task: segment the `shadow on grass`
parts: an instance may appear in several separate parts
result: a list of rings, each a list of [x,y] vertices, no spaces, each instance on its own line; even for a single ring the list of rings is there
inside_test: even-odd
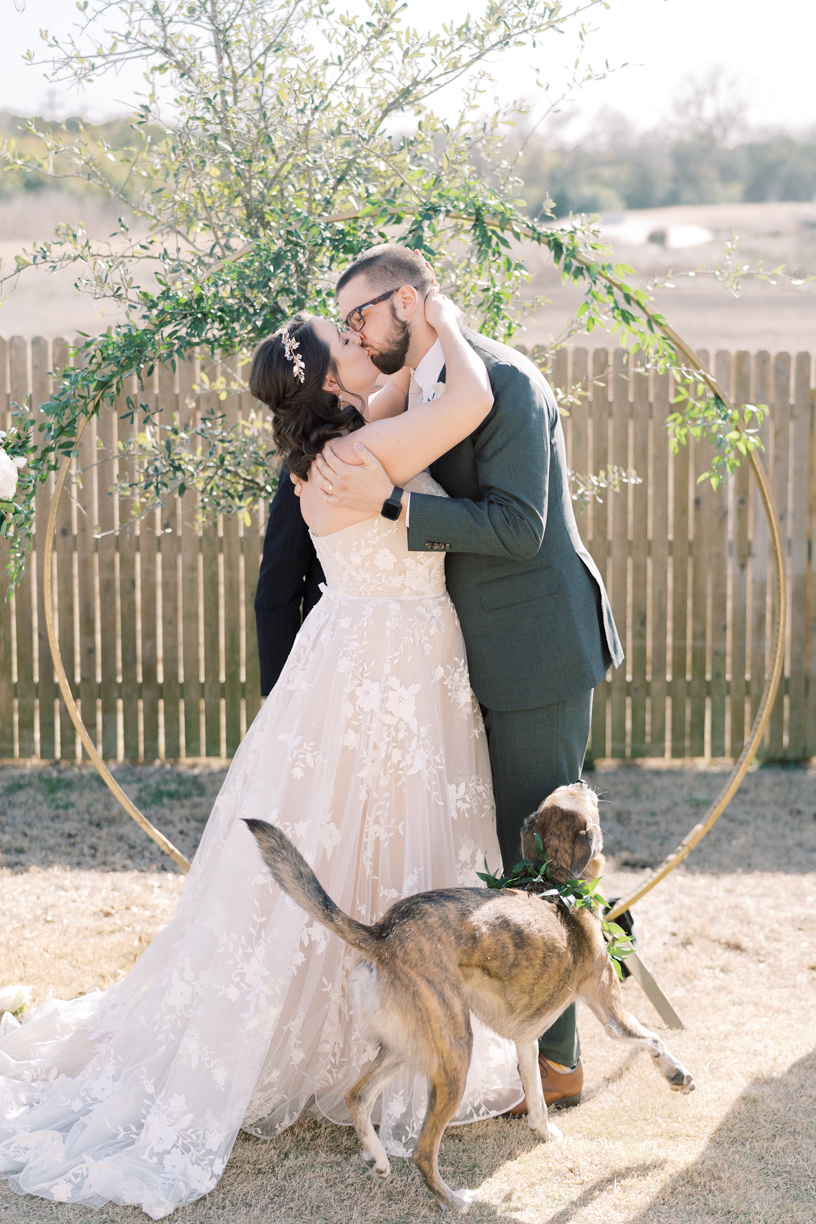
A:
[[[602,1094],[606,1093],[608,1089],[624,1079],[640,1056],[641,1051],[637,1049],[629,1049],[616,1067],[610,1074],[588,1086],[584,1086],[582,1093],[582,1102],[587,1103]]]
[[[410,1159],[391,1159],[391,1175],[386,1183],[375,1181],[364,1169],[357,1139],[351,1128],[323,1125],[312,1119],[302,1119],[276,1139],[268,1142],[241,1135],[220,1184],[202,1204],[189,1208],[189,1224],[227,1219],[268,1224],[387,1224],[411,1224],[442,1219],[438,1204],[425,1188],[418,1170]],[[479,1187],[506,1165],[535,1150],[542,1150],[522,1120],[497,1119],[446,1130],[440,1153],[440,1170],[451,1188]],[[580,1192],[572,1203],[547,1218],[549,1224],[567,1224],[578,1211],[616,1183],[651,1173],[663,1163],[653,1161],[626,1166],[597,1180]],[[466,1218],[474,1224],[509,1224],[517,1221],[521,1200],[514,1198],[512,1207],[480,1202],[469,1207]],[[541,1186],[542,1208],[547,1199],[546,1186]],[[254,1206],[240,1214],[240,1203]]]
[[[570,1204],[547,1218],[547,1224],[569,1224],[578,1212],[589,1205],[605,1191],[614,1189],[620,1184],[624,1184],[627,1180],[643,1176],[650,1176],[664,1167],[665,1161],[656,1160],[629,1165],[597,1179],[582,1190]]]
[[[793,1064],[784,1074],[752,1081],[709,1140],[699,1159],[665,1184],[649,1207],[631,1218],[628,1224],[709,1224],[713,1220],[749,1224],[812,1224],[816,1217],[816,1162],[813,1139],[816,1134],[816,1050]]]

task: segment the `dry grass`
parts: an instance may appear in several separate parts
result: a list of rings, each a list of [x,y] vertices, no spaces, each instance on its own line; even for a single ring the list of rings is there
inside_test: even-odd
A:
[[[468,1213],[473,1222],[609,1224],[811,1224],[816,1217],[816,1038],[812,1020],[816,998],[816,774],[772,768],[751,773],[731,810],[687,865],[639,906],[644,955],[688,1026],[686,1033],[666,1033],[634,981],[624,983],[628,1004],[693,1069],[699,1089],[690,1099],[672,1097],[645,1057],[608,1042],[590,1015],[580,1021],[588,1083],[582,1108],[558,1115],[564,1143],[543,1147],[531,1140],[522,1122],[498,1120],[448,1131],[442,1147],[443,1170],[452,1185],[480,1186],[482,1201]],[[21,980],[61,995],[114,981],[167,919],[182,884],[83,770],[0,770],[5,868],[0,879],[0,981]],[[172,1218],[192,1224],[376,1224],[407,1224],[439,1217],[410,1162],[395,1160],[391,1182],[380,1187],[364,1174],[353,1133],[308,1120],[271,1142],[241,1136],[217,1190]],[[677,841],[722,782],[721,770],[623,768],[598,771],[594,782],[610,802],[603,815],[612,862],[607,892],[625,888]],[[190,852],[221,774],[132,768],[124,773],[129,790],[164,794],[151,814]],[[108,1208],[95,1212],[16,1196],[0,1184],[0,1221],[15,1224],[118,1224],[146,1218],[134,1209]],[[22,847],[25,827],[33,851],[44,853],[45,870],[30,871]],[[82,861],[78,830],[90,817],[93,859]],[[62,777],[74,807],[46,811]],[[30,786],[8,792],[28,777]]]

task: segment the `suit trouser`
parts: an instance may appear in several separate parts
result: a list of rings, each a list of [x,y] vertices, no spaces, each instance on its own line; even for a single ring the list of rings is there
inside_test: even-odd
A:
[[[559,702],[529,710],[505,712],[483,709],[488,740],[496,807],[497,832],[505,870],[509,869],[521,859],[520,833],[523,822],[553,790],[580,778],[590,729],[592,694],[592,690]],[[580,1057],[575,1005],[571,1005],[539,1041],[540,1052],[546,1057],[565,1066],[573,1066]]]

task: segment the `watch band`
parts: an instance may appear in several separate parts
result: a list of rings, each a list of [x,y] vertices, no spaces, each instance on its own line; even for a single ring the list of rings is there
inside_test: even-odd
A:
[[[404,490],[396,485],[392,490],[391,495],[384,502],[381,511],[381,516],[390,521],[395,521],[399,518],[401,511],[401,503]]]

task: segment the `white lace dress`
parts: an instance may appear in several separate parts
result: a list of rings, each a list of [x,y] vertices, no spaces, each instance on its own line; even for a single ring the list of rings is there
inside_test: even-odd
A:
[[[272,1138],[307,1109],[335,1123],[349,1123],[342,1096],[374,1054],[354,1029],[346,980],[358,955],[312,920],[272,883],[242,817],[275,821],[290,834],[336,903],[363,922],[375,921],[397,897],[437,887],[475,883],[484,855],[494,869],[499,861],[484,726],[469,685],[461,630],[444,585],[444,555],[408,552],[405,527],[377,517],[314,541],[328,581],[323,597],[306,620],[282,675],[239,748],[213,809],[174,917],[120,984],[69,1002],[47,1001],[19,1026],[7,1015],[0,1047],[0,1172],[18,1192],[97,1208],[108,1201],[139,1206],[155,1220],[209,1192],[222,1173],[239,1129]],[[467,1091],[456,1122],[472,1121],[506,1109],[522,1098],[514,1049],[474,1021],[475,1045]],[[382,1095],[380,1134],[390,1154],[409,1155],[425,1113],[425,1080],[405,1074]],[[425,474],[411,487],[445,495]]]

